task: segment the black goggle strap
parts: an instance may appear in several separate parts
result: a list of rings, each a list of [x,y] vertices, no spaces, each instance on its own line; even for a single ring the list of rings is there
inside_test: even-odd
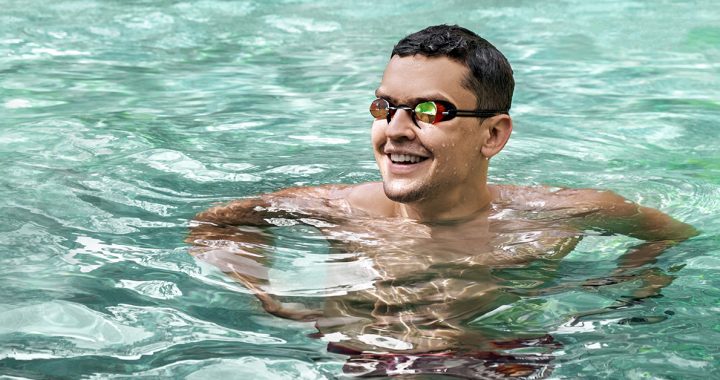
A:
[[[473,111],[455,110],[453,116],[462,117],[490,117],[495,116],[501,114],[508,114],[508,111],[504,110],[485,110]]]

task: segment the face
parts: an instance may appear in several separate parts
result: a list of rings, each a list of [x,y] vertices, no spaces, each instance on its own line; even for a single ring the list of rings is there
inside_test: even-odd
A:
[[[375,120],[372,127],[372,141],[376,160],[382,175],[385,193],[391,200],[407,203],[429,200],[473,186],[480,180],[484,183],[487,167],[481,148],[489,135],[489,130],[484,124],[485,119],[470,117],[459,117],[433,124],[414,122],[412,114],[406,110],[397,110],[389,124],[386,119]],[[381,84],[376,93],[377,97],[388,100],[391,104],[414,107],[418,102],[426,100],[438,100],[450,102],[462,110],[474,110],[476,106],[476,96],[461,85],[468,71],[464,65],[444,57],[427,57],[417,55],[405,57],[393,56],[385,70]]]

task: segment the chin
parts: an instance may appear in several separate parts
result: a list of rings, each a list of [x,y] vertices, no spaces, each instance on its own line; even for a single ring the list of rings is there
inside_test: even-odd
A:
[[[420,201],[424,199],[428,196],[429,190],[426,186],[424,186],[411,183],[403,183],[406,181],[399,181],[397,180],[391,181],[383,180],[383,187],[385,195],[392,201],[403,203],[410,203]]]

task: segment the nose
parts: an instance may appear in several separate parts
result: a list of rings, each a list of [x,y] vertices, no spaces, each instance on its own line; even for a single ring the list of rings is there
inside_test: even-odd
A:
[[[416,126],[411,111],[404,109],[398,109],[388,124],[386,131],[386,135],[389,139],[396,140],[404,139],[413,140],[416,136]]]

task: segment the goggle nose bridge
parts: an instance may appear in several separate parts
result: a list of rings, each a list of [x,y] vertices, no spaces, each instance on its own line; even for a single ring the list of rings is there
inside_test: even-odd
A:
[[[394,119],[395,113],[399,110],[404,110],[408,112],[411,119],[415,125],[419,127],[417,121],[417,117],[415,111],[415,109],[409,106],[405,105],[400,105],[396,106],[389,106],[386,118],[389,125],[393,117]]]

